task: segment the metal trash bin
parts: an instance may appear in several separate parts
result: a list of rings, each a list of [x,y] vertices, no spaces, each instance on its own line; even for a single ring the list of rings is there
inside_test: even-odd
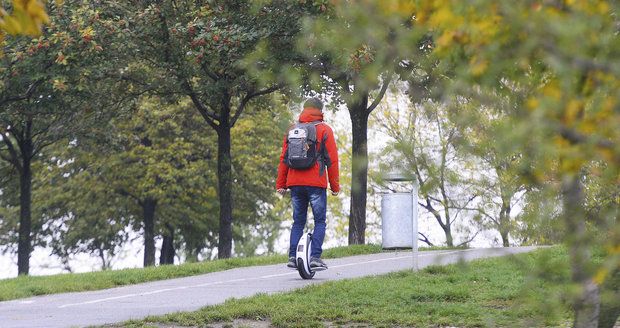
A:
[[[381,203],[382,231],[382,249],[412,249],[413,265],[414,270],[417,270],[418,234],[418,222],[417,199],[418,187],[415,181],[415,178],[397,171],[393,171],[383,176],[384,181],[392,186],[391,190],[396,190],[395,192],[391,191],[387,191],[383,193]]]
[[[382,225],[382,249],[388,249],[411,248],[414,240],[413,235],[417,236],[417,206],[413,206],[414,202],[417,202],[417,197],[410,192],[398,192],[396,193],[387,193],[383,194],[381,203]]]

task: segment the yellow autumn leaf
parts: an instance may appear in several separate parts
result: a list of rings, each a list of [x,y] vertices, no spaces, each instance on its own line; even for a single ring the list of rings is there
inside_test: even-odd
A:
[[[62,91],[66,91],[67,89],[67,87],[65,81],[61,79],[55,79],[53,82],[53,87],[55,90]]]
[[[20,15],[20,23],[23,28],[23,34],[34,37],[39,36],[41,33],[41,22],[37,20],[34,20],[30,17],[26,15]]]
[[[41,29],[43,24],[48,24],[50,20],[45,8],[46,1],[38,0],[12,0],[12,13],[7,13],[4,9],[0,10],[0,30],[9,34],[16,35],[22,35],[37,36],[41,34]]]
[[[502,19],[500,15],[495,14],[487,17],[481,17],[476,19],[471,22],[470,27],[471,30],[469,34],[475,39],[475,44],[482,45],[486,44],[495,39],[498,34],[499,33]]]
[[[557,80],[554,80],[544,86],[542,90],[543,95],[544,95],[551,98],[555,100],[560,100],[562,96],[562,92],[561,91],[558,83]]]
[[[526,106],[528,110],[532,111],[537,109],[539,107],[540,103],[538,99],[534,97],[529,97],[526,102]]]
[[[598,126],[597,122],[591,119],[585,119],[579,123],[578,128],[579,131],[586,134],[591,134],[597,131]]]
[[[429,19],[428,23],[430,27],[437,28],[443,28],[447,27],[456,28],[463,24],[464,18],[453,13],[453,8],[447,4],[443,4],[438,10],[434,12]]]
[[[26,2],[25,12],[26,11],[29,15],[31,17],[40,19],[43,21],[50,19],[45,11],[45,5],[43,2],[36,0],[30,0]]]
[[[560,136],[555,136],[553,139],[553,144],[559,149],[570,147],[570,142],[562,137]]]
[[[560,170],[565,173],[574,174],[576,174],[582,169],[585,162],[583,158],[578,157],[575,153],[569,155],[570,157],[571,158],[566,158],[561,161]],[[573,151],[574,153],[574,149],[566,147],[564,149],[570,151],[568,152]]]
[[[58,52],[57,56],[55,60],[55,63],[62,65],[67,65],[67,59],[65,55],[61,52]]]
[[[486,59],[482,59],[476,56],[474,56],[470,61],[470,71],[472,75],[477,77],[483,74],[486,70],[488,66],[488,62]]]
[[[620,255],[620,244],[616,244],[618,245],[610,245],[606,247],[607,252],[611,255]]]
[[[607,118],[612,116],[613,114],[614,109],[617,103],[616,99],[611,97],[607,97],[604,101],[600,113],[599,111],[599,115],[603,116],[603,118]]]
[[[15,35],[16,34],[21,34],[23,30],[23,27],[14,17],[10,16],[6,16],[0,24],[0,28],[1,28],[9,34]]]
[[[606,268],[604,267],[598,270],[593,278],[594,282],[598,285],[601,285],[605,280],[609,273],[609,270]]]
[[[416,5],[414,1],[410,0],[387,0],[378,2],[378,6],[385,15],[391,15],[408,16],[413,14],[416,9]]]
[[[437,40],[437,45],[438,51],[448,48],[452,45],[454,37],[454,32],[449,30],[444,32],[443,32],[439,38]]]
[[[81,36],[83,41],[88,42],[90,42],[93,38],[95,34],[95,32],[93,28],[89,26],[89,27],[80,30]]]
[[[599,1],[597,5],[597,9],[600,14],[605,14],[609,13],[610,8],[609,4],[605,1]]]
[[[606,161],[611,163],[618,155],[613,152],[614,151],[608,148],[600,147],[597,150],[600,156]],[[618,180],[619,184],[620,182],[620,178]]]
[[[576,121],[575,120],[579,118],[583,112],[583,102],[577,99],[571,99],[568,103],[565,109],[564,115],[564,119],[567,124],[571,124]]]

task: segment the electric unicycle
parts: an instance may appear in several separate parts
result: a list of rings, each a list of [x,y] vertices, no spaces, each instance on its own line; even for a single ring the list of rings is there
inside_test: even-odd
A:
[[[296,262],[298,272],[303,279],[310,279],[314,277],[316,271],[321,271],[326,269],[324,268],[310,268],[310,255],[312,243],[312,233],[304,234],[297,245],[295,262]]]

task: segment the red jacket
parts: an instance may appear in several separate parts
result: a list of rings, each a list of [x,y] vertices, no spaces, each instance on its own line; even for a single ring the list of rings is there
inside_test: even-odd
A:
[[[324,123],[316,124],[317,136],[317,151],[319,150],[324,136],[327,136],[325,143],[327,154],[331,163],[327,169],[327,174],[319,175],[319,165],[318,160],[313,167],[303,170],[289,168],[285,163],[284,159],[287,149],[287,137],[285,136],[282,148],[278,170],[278,175],[276,183],[276,189],[285,189],[292,186],[309,186],[327,188],[327,181],[329,177],[330,189],[334,192],[340,192],[339,179],[339,167],[337,147],[331,127]],[[323,121],[323,114],[319,109],[313,108],[305,108],[302,112],[299,118],[299,123],[305,123],[319,121]]]

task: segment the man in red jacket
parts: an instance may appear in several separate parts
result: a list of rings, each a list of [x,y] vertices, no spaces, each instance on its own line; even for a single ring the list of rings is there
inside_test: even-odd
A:
[[[280,158],[276,188],[278,193],[284,194],[287,188],[290,189],[293,206],[293,225],[291,230],[288,267],[296,268],[295,258],[296,246],[303,234],[303,230],[306,225],[308,204],[312,207],[314,218],[314,231],[312,237],[312,245],[310,263],[310,268],[327,268],[326,264],[321,260],[322,246],[324,240],[326,224],[327,194],[327,184],[328,178],[332,195],[338,195],[340,190],[339,181],[339,168],[337,147],[331,127],[323,122],[323,104],[318,98],[310,98],[304,104],[304,109],[300,115],[298,125],[313,126],[316,130],[316,145],[310,144],[316,148],[317,160],[309,168],[297,169],[292,167],[289,152],[289,145],[291,131],[300,129],[291,129],[285,137]],[[305,150],[311,153],[308,145],[304,144]],[[313,134],[315,130],[311,128],[309,134]]]

